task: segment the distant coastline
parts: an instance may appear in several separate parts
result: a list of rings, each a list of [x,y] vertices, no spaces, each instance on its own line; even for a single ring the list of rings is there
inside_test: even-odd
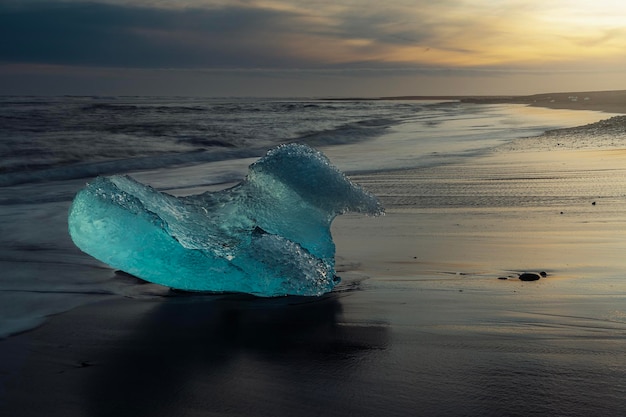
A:
[[[330,100],[348,101],[353,100],[457,100],[465,103],[488,104],[506,103],[517,104],[526,104],[532,106],[559,109],[587,110],[626,114],[626,90],[609,91],[571,92],[547,93],[528,95],[487,95],[483,96],[477,95],[437,95],[421,96],[417,95],[411,96],[395,96],[371,98],[331,98]]]

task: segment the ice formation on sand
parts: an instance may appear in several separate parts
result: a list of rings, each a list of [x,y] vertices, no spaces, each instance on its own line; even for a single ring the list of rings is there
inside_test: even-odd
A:
[[[225,190],[178,198],[158,191],[127,176],[98,177],[76,195],[69,213],[69,232],[75,244],[83,251],[111,266],[149,281],[174,288],[193,291],[242,292],[263,296],[296,295],[320,295],[331,290],[338,281],[334,268],[335,247],[330,232],[330,224],[337,215],[350,211],[376,215],[384,211],[376,198],[348,180],[322,153],[304,145],[290,144],[275,148],[249,167],[249,174],[240,184]]]

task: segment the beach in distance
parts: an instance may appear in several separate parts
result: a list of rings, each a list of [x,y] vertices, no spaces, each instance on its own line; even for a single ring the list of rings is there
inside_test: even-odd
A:
[[[620,415],[626,403],[626,92],[606,91],[507,97],[388,97],[378,100],[200,100],[128,98],[68,98],[55,100],[4,98],[4,111],[32,126],[4,133],[10,155],[0,170],[0,212],[2,216],[0,301],[0,415],[15,416],[468,416],[569,416]],[[350,213],[337,217],[332,227],[340,285],[321,297],[261,298],[243,294],[193,294],[174,292],[111,269],[77,250],[67,235],[67,209],[75,193],[96,174],[127,172],[138,180],[178,196],[225,188],[243,178],[247,166],[273,145],[296,140],[322,150],[350,179],[378,197],[385,208],[385,216],[371,217]],[[79,129],[72,120],[54,119],[60,112],[84,118]],[[58,147],[42,153],[41,134]],[[537,274],[537,281],[519,280],[524,273]],[[63,136],[77,140],[70,153]]]

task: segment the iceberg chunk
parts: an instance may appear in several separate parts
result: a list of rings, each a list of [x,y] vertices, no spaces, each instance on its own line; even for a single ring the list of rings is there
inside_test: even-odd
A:
[[[383,214],[383,208],[375,197],[347,179],[322,153],[304,145],[288,144],[273,149],[249,167],[249,174],[240,184],[228,189],[179,198],[158,191],[127,176],[98,177],[76,195],[69,212],[69,232],[74,242],[81,250],[113,267],[155,283],[188,291],[242,292],[265,296],[296,295],[319,295],[331,291],[338,281],[334,268],[335,247],[330,230],[331,223],[337,215],[350,211],[374,215]]]

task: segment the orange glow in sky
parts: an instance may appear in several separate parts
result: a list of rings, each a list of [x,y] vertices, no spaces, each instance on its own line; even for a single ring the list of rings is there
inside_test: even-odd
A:
[[[529,94],[547,91],[576,91],[626,89],[626,2],[619,0],[346,0],[96,0],[88,3],[77,0],[50,0],[38,2],[10,2],[0,5],[0,36],[11,41],[0,45],[0,86],[17,92],[19,84],[28,89],[38,85],[56,86],[65,73],[68,81],[84,78],[84,84],[125,92],[127,88],[186,90],[208,94],[329,94]]]
[[[520,65],[525,67],[550,63],[584,63],[589,59],[600,59],[609,62],[624,59],[623,49],[626,44],[626,2],[607,0],[588,1],[507,0],[494,2],[485,0],[430,2],[391,0],[386,2],[354,1],[341,2],[342,7],[326,1],[278,1],[258,2],[259,5],[298,13],[303,21],[316,22],[327,30],[323,35],[309,34],[307,39],[321,46],[334,43],[335,47],[327,49],[327,59],[331,61],[341,60],[336,54],[343,53],[346,62],[357,58],[366,61],[401,62],[418,64],[466,66]],[[336,36],[346,22],[345,15],[352,15],[355,21],[364,25],[358,36],[342,38]]]

